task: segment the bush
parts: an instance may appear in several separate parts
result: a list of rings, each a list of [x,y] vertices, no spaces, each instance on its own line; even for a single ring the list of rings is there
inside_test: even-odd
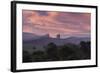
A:
[[[27,51],[23,51],[23,62],[32,62],[31,56]]]
[[[58,49],[56,45],[57,44],[51,43],[49,43],[46,47],[46,51],[48,60],[53,60],[54,61],[59,60],[58,53]]]
[[[45,61],[46,59],[46,54],[42,51],[35,51],[34,53],[33,51],[32,57],[32,61],[35,62]]]

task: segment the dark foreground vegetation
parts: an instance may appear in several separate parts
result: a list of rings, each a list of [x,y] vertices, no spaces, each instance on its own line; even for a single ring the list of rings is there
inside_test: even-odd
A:
[[[87,42],[81,41],[79,45],[71,44],[71,43],[60,46],[55,45],[57,44],[52,43],[52,42],[47,45],[43,48],[47,49],[44,51],[38,50],[40,51],[35,51],[31,54],[27,51],[24,50],[23,53],[23,61],[24,63],[29,62],[38,62],[53,61],[58,61],[73,60],[81,60],[90,59],[91,57],[91,51],[90,42],[89,41]],[[34,47],[33,46],[33,50],[38,48]]]

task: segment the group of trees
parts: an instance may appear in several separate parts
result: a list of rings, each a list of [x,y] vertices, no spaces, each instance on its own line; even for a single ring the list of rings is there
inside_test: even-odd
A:
[[[31,54],[30,55],[27,51],[23,51],[23,62],[40,62],[44,61],[42,62],[47,61],[56,61],[71,60],[75,60],[90,59],[91,57],[91,55],[90,42],[87,42],[81,41],[79,45],[71,44],[66,44],[61,46],[57,46],[57,45],[51,42],[52,43],[50,43],[46,46],[45,47],[45,51],[42,51],[38,50],[40,51],[35,51]],[[32,47],[35,49],[36,49],[36,47]]]

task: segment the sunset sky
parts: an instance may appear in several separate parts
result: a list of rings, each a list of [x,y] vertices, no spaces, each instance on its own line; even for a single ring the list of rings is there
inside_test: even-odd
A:
[[[56,37],[57,34],[60,34],[62,38],[68,37],[71,36],[83,37],[87,37],[90,36],[91,20],[90,21],[91,17],[91,14],[89,13],[84,13],[68,12],[63,12],[47,11],[43,11],[27,10],[23,10],[22,13],[22,18],[23,28],[23,32],[27,32],[32,33],[38,35],[43,35],[48,34],[52,37]]]

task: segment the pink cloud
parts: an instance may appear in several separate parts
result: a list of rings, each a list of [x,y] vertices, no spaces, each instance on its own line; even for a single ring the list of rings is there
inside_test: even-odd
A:
[[[91,20],[90,22],[91,14],[89,13],[79,13],[63,12],[47,12],[47,15],[43,15],[41,16],[36,12],[38,11],[27,10],[23,10],[23,32],[31,32],[36,34],[40,34],[40,35],[49,33],[50,35],[54,37],[55,35],[59,33],[63,35],[65,34],[70,35],[74,35],[79,34],[76,36],[81,35],[79,36],[84,35],[88,35],[90,32],[90,24]]]

